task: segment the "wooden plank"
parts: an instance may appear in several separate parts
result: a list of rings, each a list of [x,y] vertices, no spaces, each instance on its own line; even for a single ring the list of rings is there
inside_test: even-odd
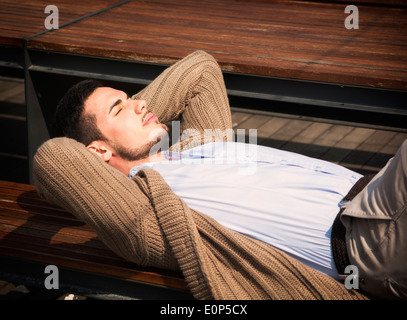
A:
[[[262,131],[260,131],[256,128],[258,128],[265,124],[271,117],[266,116],[262,115],[258,115],[254,114],[249,117],[245,120],[240,123],[235,129],[236,140],[237,139],[242,139],[237,136],[239,133],[240,135],[242,130],[244,130],[245,142],[248,143],[258,143],[259,140],[266,138],[266,136],[262,135]],[[255,136],[256,140],[253,140],[254,135],[253,130],[255,130]],[[236,130],[240,128],[240,131]],[[242,142],[242,140],[238,141]]]
[[[311,123],[307,121],[297,120],[291,120],[283,126],[277,131],[273,134],[269,136],[270,143],[268,145],[275,148],[279,148],[285,150],[285,146],[286,142],[291,140],[303,130],[308,127]]]
[[[407,54],[406,50],[407,36],[407,9],[382,7],[364,6],[359,30],[347,30],[344,26],[344,4],[316,2],[278,1],[271,3],[256,3],[210,0],[203,2],[187,0],[173,1],[158,0],[145,2],[132,2],[84,20],[52,33],[42,35],[29,41],[29,48],[128,60],[171,64],[195,50],[201,49],[213,54],[224,70],[251,74],[374,87],[407,90]]]
[[[0,208],[0,219],[1,223],[16,227],[25,226],[23,227],[59,234],[74,235],[77,237],[87,239],[91,239],[96,237],[95,232],[89,227],[81,222],[73,220],[61,219],[58,217],[42,216],[34,214],[30,212],[25,214],[11,209]]]
[[[318,147],[310,152],[309,156],[310,155],[318,158],[336,163],[340,163],[351,151],[359,146],[374,130],[370,129],[360,128],[356,128],[349,126],[338,125],[340,126],[335,126],[325,135],[318,140]]]
[[[345,157],[342,161],[355,170],[362,169],[363,165],[377,152],[379,151],[382,144],[381,140],[384,138],[384,141],[388,141],[389,136],[385,134],[387,132],[376,131],[365,129],[366,134],[370,131],[372,132],[366,139],[362,141],[362,135],[360,135],[361,143]]]
[[[253,129],[257,129],[257,128],[262,126],[263,125],[269,120],[269,117],[262,115],[258,115],[254,114],[252,115],[240,123],[238,127],[240,129],[244,129],[248,131],[248,130]]]
[[[124,260],[116,255],[101,242],[93,230],[70,214],[57,207],[51,205],[39,198],[34,186],[27,185],[4,181],[0,181],[0,254],[10,257],[37,262],[56,265],[83,271],[98,273],[122,278],[187,290],[186,284],[181,274],[175,272],[153,268],[144,268]],[[45,212],[35,213],[43,207]]]
[[[2,0],[0,7],[0,44],[8,46],[19,47],[23,47],[23,38],[30,36],[45,30],[44,22],[49,14],[45,14],[44,11],[48,3],[32,0],[17,1],[9,0]],[[120,1],[116,0],[87,0],[86,2],[75,0],[65,1],[67,0],[56,0],[49,3],[58,7],[59,25],[63,24],[90,13],[100,10]]]
[[[312,123],[291,140],[291,141],[284,145],[284,150],[300,153],[304,153],[303,150],[308,147],[312,144],[318,144],[319,137],[323,137],[325,132],[332,128],[331,124],[315,122]]]
[[[386,164],[396,153],[401,145],[407,138],[407,134],[403,133],[386,132],[381,134],[385,137],[390,137],[384,140],[380,143],[378,143],[377,149],[377,153],[374,154],[362,167],[363,170],[376,170],[379,168],[383,168]]]
[[[272,136],[277,132],[290,123],[291,120],[287,118],[283,118],[273,117],[264,124],[258,128],[258,137],[260,137],[258,140],[258,144],[264,145],[266,146],[273,147],[274,143],[273,142]]]
[[[399,132],[394,135],[391,140],[384,144],[380,151],[385,154],[389,154],[394,155],[398,150],[402,143],[407,140],[407,133],[401,133]]]
[[[18,99],[16,98],[23,97],[24,97],[24,85],[22,84],[18,86],[13,83],[8,83],[8,85],[3,87],[5,81],[1,81],[0,84],[0,100],[7,100],[10,102],[19,101],[20,103],[22,99]]]
[[[344,145],[348,138],[353,136],[352,132],[354,128],[350,126],[339,125],[335,125],[327,130],[320,138],[316,140],[315,144],[307,146],[302,152],[306,155],[317,158],[334,162],[338,162],[346,156],[342,153],[348,150],[349,144],[345,147]],[[339,148],[339,145],[342,140],[343,142]],[[334,148],[331,150],[332,146]],[[356,138],[356,136],[353,138],[352,139]]]
[[[20,79],[2,79],[0,76],[0,118],[6,116],[15,116],[18,118],[25,120],[25,112],[24,108],[25,102],[25,97],[24,80]]]
[[[53,264],[62,267],[94,273],[117,277],[124,279],[138,281],[151,284],[160,285],[183,290],[188,291],[188,290],[184,281],[178,274],[169,272],[162,270],[151,268],[145,270],[136,267],[133,269],[114,266],[115,265],[108,266],[102,263],[89,262],[85,260],[80,260],[62,257],[61,255],[43,254],[39,254],[35,251],[21,250],[14,248],[6,248],[1,248],[0,253],[10,257],[17,258],[30,261],[47,264]],[[107,291],[110,288],[106,288]]]
[[[361,151],[367,151],[375,153],[381,151],[384,147],[386,145],[394,138],[396,134],[395,132],[381,130],[377,130],[367,138],[362,145],[360,145],[358,149]]]
[[[405,0],[358,0],[356,4],[365,4],[369,5],[374,4],[384,5],[407,6],[407,1]],[[273,0],[235,0],[233,1],[253,2],[268,3],[272,3],[275,1]],[[341,2],[346,4],[347,5],[349,4],[349,0],[335,0],[335,2]],[[313,1],[311,0],[301,0],[304,1]]]
[[[1,242],[0,251],[4,248],[11,247],[17,250],[29,250],[37,252],[37,254],[48,254],[59,255],[66,258],[70,257],[79,260],[86,260],[90,262],[95,261],[109,265],[120,264],[124,263],[123,260],[114,255],[104,247],[91,246],[92,241],[87,240],[82,242],[80,238],[76,238],[73,242],[73,235],[70,240],[68,236],[59,235],[55,238],[45,237],[46,233],[34,229],[18,228],[14,228],[11,225],[1,224],[0,229]],[[19,257],[24,259],[24,255]],[[66,242],[68,238],[70,242]]]
[[[238,112],[232,112],[231,117],[232,115],[232,128],[234,129],[239,127],[242,122],[243,122],[251,116],[251,114],[250,113]]]

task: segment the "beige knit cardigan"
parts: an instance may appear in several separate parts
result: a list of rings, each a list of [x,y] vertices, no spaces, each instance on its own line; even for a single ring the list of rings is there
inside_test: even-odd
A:
[[[142,266],[150,266],[173,270],[181,270],[195,299],[365,299],[365,296],[354,290],[347,290],[344,285],[325,275],[314,270],[272,246],[227,229],[211,218],[188,207],[185,202],[174,193],[158,173],[150,169],[142,170],[132,179],[105,163],[96,155],[87,150],[85,146],[71,139],[65,138],[54,138],[41,145],[35,156],[33,166],[35,184],[40,195],[47,200],[64,208],[92,227],[104,243],[117,254],[127,260]]]

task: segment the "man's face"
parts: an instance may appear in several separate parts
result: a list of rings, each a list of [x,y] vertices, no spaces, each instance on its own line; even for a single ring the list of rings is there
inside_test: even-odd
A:
[[[153,145],[159,141],[157,137],[162,136],[168,128],[160,122],[152,113],[147,110],[147,106],[144,100],[131,100],[126,93],[109,87],[100,87],[93,92],[85,102],[84,113],[96,115],[96,122],[97,126],[104,136],[108,139],[107,143],[119,157],[130,161],[139,159],[146,156]]]

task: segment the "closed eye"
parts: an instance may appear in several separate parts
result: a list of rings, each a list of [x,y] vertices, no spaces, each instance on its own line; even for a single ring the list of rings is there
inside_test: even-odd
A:
[[[118,108],[118,110],[115,115],[116,116],[122,111],[124,107],[121,105],[117,106]]]
[[[121,99],[119,99],[109,107],[109,109],[108,113],[110,114],[114,108],[118,108],[118,109],[115,114],[116,117],[124,107],[122,104],[123,104],[123,100]],[[126,100],[130,99],[130,97],[127,93],[126,96]]]
[[[120,102],[114,107],[118,108],[117,113],[116,111],[115,116],[116,116],[126,107],[123,105],[123,101],[121,99]],[[127,95],[127,100],[131,99],[130,98],[128,94]]]

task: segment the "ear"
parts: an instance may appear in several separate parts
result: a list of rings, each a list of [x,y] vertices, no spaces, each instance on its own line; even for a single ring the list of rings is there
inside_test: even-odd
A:
[[[90,143],[86,148],[92,152],[93,152],[100,156],[103,160],[103,161],[107,162],[111,159],[112,155],[112,152],[110,148],[102,141],[94,141]]]

